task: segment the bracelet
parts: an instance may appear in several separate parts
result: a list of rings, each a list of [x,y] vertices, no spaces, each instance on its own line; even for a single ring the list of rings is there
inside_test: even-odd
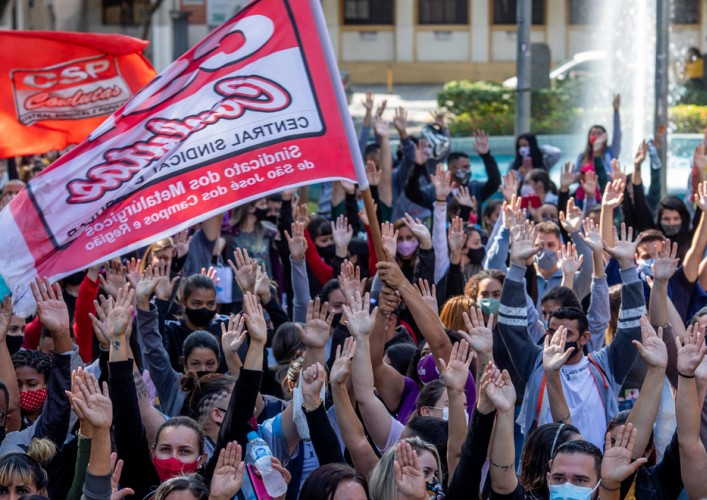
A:
[[[319,403],[314,409],[310,410],[306,409],[304,401],[302,404],[302,408],[303,412],[307,413],[311,413],[315,411],[323,404],[323,401],[320,397],[320,401]]]
[[[678,372],[678,374],[679,376],[684,378],[691,379],[695,378],[695,376],[694,374],[690,376],[691,375],[686,375],[682,373]]]
[[[448,202],[447,201],[446,199],[435,199],[435,202],[444,203]]]
[[[91,437],[85,436],[80,433],[80,431],[77,431],[76,433],[77,437],[83,440],[90,440],[93,438]]]

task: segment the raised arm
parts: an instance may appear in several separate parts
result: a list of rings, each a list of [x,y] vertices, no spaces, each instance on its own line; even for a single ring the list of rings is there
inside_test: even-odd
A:
[[[613,133],[612,142],[610,148],[614,158],[618,158],[620,155],[622,134],[620,116],[620,111],[621,99],[620,94],[615,94],[613,102],[614,113],[613,116]]]
[[[308,247],[307,240],[304,235],[305,231],[305,227],[303,223],[299,222],[293,222],[291,228],[292,235],[284,230],[284,234],[287,241],[290,253],[291,271],[291,279],[293,291],[293,321],[303,323],[306,321],[307,308],[309,301],[309,286],[305,256]]]
[[[613,221],[614,217],[614,210],[622,204],[624,194],[625,184],[622,180],[618,179],[611,182],[607,183],[602,200],[600,220],[600,231],[602,240],[606,242],[610,247],[614,245],[614,233],[612,229],[614,225]],[[616,168],[618,168],[618,162],[616,162]]]
[[[609,324],[610,314],[609,294],[605,271],[603,244],[599,229],[591,219],[585,219],[583,222],[584,234],[579,232],[579,236],[592,251],[593,274],[590,292],[590,302],[587,314],[587,319],[591,336],[589,347],[591,351],[599,350],[604,344],[606,330]]]
[[[683,262],[683,271],[687,280],[691,283],[696,282],[699,276],[699,271],[700,263],[707,247],[707,221],[705,221],[705,212],[707,212],[707,182],[703,182],[698,185],[697,192],[694,196],[694,200],[696,204],[702,212],[690,246],[685,255]]]
[[[559,264],[562,271],[562,279],[561,286],[569,288],[573,288],[575,281],[575,275],[579,270],[583,262],[583,256],[577,255],[576,248],[571,242],[567,242],[565,245],[561,245],[557,253],[558,264]]]
[[[436,193],[433,208],[433,217],[432,236],[433,246],[435,249],[435,264],[434,283],[439,283],[446,273],[450,262],[449,255],[447,237],[447,198],[451,192],[451,172],[444,169],[441,163],[436,166],[436,173],[431,178]]]
[[[380,164],[381,172],[380,181],[378,185],[378,195],[380,202],[390,207],[393,205],[392,174],[392,155],[390,143],[390,132],[388,124],[383,119],[377,117],[375,123],[375,130],[380,148],[381,159]]]
[[[22,423],[19,405],[19,388],[16,375],[6,341],[7,334],[12,316],[12,298],[7,294],[0,309],[0,381],[4,382],[9,394],[5,419],[5,427],[7,432],[19,431]]]
[[[592,250],[584,241],[581,237],[582,222],[583,216],[582,210],[575,206],[574,198],[570,198],[567,203],[566,208],[566,213],[560,212],[560,220],[563,227],[574,243],[576,248],[576,253],[579,262],[579,266],[574,278],[572,287],[581,301],[589,292],[591,287],[593,263],[592,258]]]
[[[310,433],[312,443],[320,465],[325,465],[329,463],[345,463],[341,448],[336,445],[338,439],[328,419],[321,393],[326,377],[325,368],[318,363],[303,370],[301,374],[301,378],[303,401],[303,408]]]
[[[649,320],[652,325],[661,326],[666,326],[669,322],[669,311],[668,304],[670,300],[668,297],[668,285],[669,281],[675,273],[678,265],[677,252],[677,243],[672,243],[672,250],[670,240],[666,238],[661,244],[654,260],[653,269],[653,285],[651,289],[649,301]]]
[[[516,396],[514,388],[507,370],[500,371],[490,362],[487,368],[490,378],[485,384],[483,388],[487,398],[496,409],[496,423],[490,446],[490,470],[491,486],[494,493],[502,495],[510,494],[516,489],[518,482],[515,472],[514,411]]]
[[[553,421],[565,424],[571,424],[571,417],[568,405],[563,390],[560,375],[560,369],[574,353],[575,347],[565,350],[565,346],[567,334],[566,328],[561,326],[553,333],[551,339],[549,334],[545,336],[544,342],[543,359],[543,366],[545,373],[547,390],[550,409]]]
[[[348,337],[342,346],[337,346],[336,359],[330,371],[330,381],[337,422],[340,429],[345,430],[341,434],[344,444],[350,455],[355,468],[362,476],[367,477],[370,471],[379,460],[365,435],[363,426],[356,414],[349,395],[346,384],[351,371],[352,360],[356,351],[356,342],[352,337]]]
[[[679,349],[678,354],[678,370],[679,376],[676,403],[676,412],[681,468],[681,473],[687,494],[691,498],[703,498],[707,496],[707,484],[704,480],[704,472],[707,468],[707,453],[700,437],[700,420],[702,401],[699,400],[695,372],[704,358],[707,351],[704,340],[704,333],[701,329],[697,331],[693,331],[690,325],[684,340],[676,339],[676,343]]]
[[[495,158],[490,154],[489,137],[485,131],[481,130],[477,130],[474,134],[474,147],[481,157],[487,174],[487,181],[481,191],[481,198],[479,202],[483,202],[496,193],[501,185],[501,175]]]

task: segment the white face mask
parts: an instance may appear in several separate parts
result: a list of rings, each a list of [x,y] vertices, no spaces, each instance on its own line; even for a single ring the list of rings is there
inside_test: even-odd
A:
[[[591,500],[593,494],[599,486],[600,482],[593,488],[577,486],[569,482],[567,482],[561,485],[549,485],[550,496],[550,500]]]
[[[521,196],[532,196],[536,194],[534,188],[528,184],[524,184],[521,186],[521,190],[520,192]]]
[[[443,409],[442,407],[442,420],[447,421],[448,421],[449,417],[449,409],[448,407],[444,407]],[[469,415],[468,411],[465,410],[465,415],[467,427],[468,427],[469,423]]]

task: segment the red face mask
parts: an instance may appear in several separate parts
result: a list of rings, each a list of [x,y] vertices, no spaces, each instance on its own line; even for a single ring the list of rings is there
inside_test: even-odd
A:
[[[34,413],[42,408],[47,397],[47,388],[33,391],[20,391],[19,395],[21,411],[25,413]]]
[[[197,471],[198,465],[198,461],[191,463],[184,463],[173,457],[166,459],[159,459],[155,456],[153,456],[152,461],[158,476],[163,482],[173,477],[185,474],[191,474]]]
[[[590,135],[588,139],[588,141],[590,145],[594,145],[599,136],[597,135]]]

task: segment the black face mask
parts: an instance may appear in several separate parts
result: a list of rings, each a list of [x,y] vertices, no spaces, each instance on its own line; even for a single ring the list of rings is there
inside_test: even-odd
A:
[[[194,325],[200,328],[204,328],[208,326],[215,313],[214,311],[204,307],[197,309],[187,308],[186,307],[184,311],[189,321]]]
[[[6,435],[6,430],[5,425],[4,423],[1,427],[0,425],[0,444],[3,442]],[[7,416],[6,417],[7,419]]]
[[[471,264],[481,265],[486,254],[486,250],[483,246],[477,249],[469,248],[467,251],[467,256],[469,259]]]
[[[255,212],[254,213],[258,220],[265,220],[267,217],[268,213],[268,209],[262,209],[256,208]]]
[[[6,342],[9,353],[12,355],[19,351],[23,345],[24,337],[23,335],[6,335]]]
[[[579,350],[578,342],[577,341],[573,341],[571,342],[565,342],[565,349],[564,347],[565,352],[574,346],[574,350],[572,355],[576,354]]]
[[[332,324],[332,329],[336,328],[341,322],[343,315],[342,313],[337,313],[339,314],[334,314]]]
[[[82,271],[75,273],[64,278],[63,279],[65,285],[70,286],[77,286],[81,284],[84,278],[86,273]]]
[[[679,234],[682,226],[682,224],[661,224],[661,228],[666,236],[669,237],[673,237]]]
[[[336,250],[335,246],[332,242],[332,244],[322,247],[316,246],[319,255],[325,260],[329,260],[334,258]]]

